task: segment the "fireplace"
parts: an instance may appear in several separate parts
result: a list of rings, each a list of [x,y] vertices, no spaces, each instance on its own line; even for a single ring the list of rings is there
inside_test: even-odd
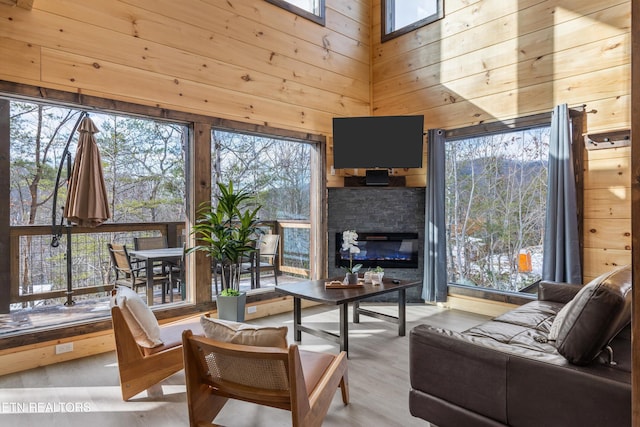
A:
[[[384,268],[418,268],[418,258],[419,252],[418,237],[418,233],[371,232],[371,233],[358,232],[358,246],[361,252],[357,254],[353,254],[353,262],[362,264],[364,268],[374,268],[377,266]],[[342,233],[336,233],[335,264],[336,267],[349,267],[349,255],[348,251],[342,251]]]

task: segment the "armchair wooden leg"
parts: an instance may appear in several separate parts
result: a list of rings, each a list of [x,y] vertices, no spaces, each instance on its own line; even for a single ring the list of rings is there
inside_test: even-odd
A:
[[[205,425],[210,425],[215,418],[219,413],[227,402],[228,398],[223,397],[212,394],[208,386],[201,386],[199,391],[196,393],[198,397],[188,400],[188,406],[190,414],[190,425],[193,427]]]
[[[191,427],[195,427],[204,424],[209,425],[222,409],[228,400],[228,398],[220,396],[214,395],[208,385],[200,383],[199,373],[197,367],[200,362],[197,355],[186,339],[193,335],[190,330],[183,333],[183,352],[185,372],[185,377],[189,418]]]

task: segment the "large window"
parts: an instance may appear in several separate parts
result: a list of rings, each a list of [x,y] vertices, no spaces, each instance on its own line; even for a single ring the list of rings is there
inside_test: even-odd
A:
[[[382,20],[383,26],[382,37],[382,41],[388,40],[416,29],[443,18],[444,14],[443,4],[444,0],[382,0]]]
[[[20,258],[15,286],[12,310],[27,307],[61,305],[66,299],[55,296],[72,286],[74,303],[106,301],[103,290],[114,281],[106,243],[122,243],[133,249],[133,238],[157,234],[168,224],[184,223],[186,194],[185,167],[188,127],[182,124],[94,111],[89,116],[98,129],[95,138],[100,152],[108,202],[112,217],[105,224],[120,224],[107,230],[104,224],[91,232],[83,231],[68,236],[61,234],[59,240],[52,239],[54,220],[56,225],[67,224],[61,213],[65,204],[69,171],[76,158],[78,132],[71,134],[81,114],[81,109],[19,100],[9,100],[10,158],[10,191],[9,198],[10,226],[16,227],[19,238],[12,248]],[[69,156],[62,155],[68,142]],[[98,310],[90,317],[104,314]],[[55,182],[59,172],[58,189]],[[148,223],[159,224],[147,227]]]
[[[325,24],[324,0],[266,0],[266,1],[305,18],[317,23],[321,25]]]
[[[449,283],[510,292],[518,292],[540,280],[542,267],[542,246],[546,205],[549,140],[549,126],[464,139],[446,140],[446,190],[447,275]]]
[[[264,136],[218,130],[214,130],[212,149],[212,183],[233,181],[235,188],[249,188],[254,192],[257,202],[262,206],[259,216],[261,220],[270,223],[277,223],[281,232],[282,258],[282,271],[306,276],[310,276],[310,210],[311,160],[312,146],[308,143]]]
[[[94,112],[89,115],[99,130],[95,135],[100,152],[112,218],[109,222],[138,222],[183,221],[185,217],[185,144],[188,131],[184,125],[98,112]],[[62,163],[60,184],[65,184],[67,177],[67,160],[61,158],[67,141],[71,138],[69,149],[72,161],[75,156],[78,136],[70,134],[80,114],[80,110],[76,109],[18,101],[11,101],[10,106],[10,124],[11,188],[10,199],[11,225],[50,225],[52,220],[53,199],[57,172]],[[65,203],[66,185],[62,185],[59,189],[55,216],[60,217],[58,210]]]

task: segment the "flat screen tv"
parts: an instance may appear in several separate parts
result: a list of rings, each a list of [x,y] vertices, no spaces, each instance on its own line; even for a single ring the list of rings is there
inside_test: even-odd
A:
[[[361,117],[342,117],[333,119],[333,144],[334,168],[363,168],[367,169],[380,168],[422,168],[424,132],[424,115],[416,116],[383,116]]]

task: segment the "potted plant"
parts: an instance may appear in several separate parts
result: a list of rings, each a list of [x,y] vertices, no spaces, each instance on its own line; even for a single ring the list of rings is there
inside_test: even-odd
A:
[[[349,255],[349,266],[346,273],[345,282],[348,284],[357,284],[358,278],[358,272],[362,266],[362,264],[353,265],[353,254],[361,253],[359,247],[357,246],[358,242],[357,243],[358,234],[353,230],[347,230],[343,232],[342,239],[342,251],[348,251]]]
[[[246,301],[246,293],[240,292],[239,288],[242,260],[256,249],[257,236],[260,231],[258,227],[258,213],[261,207],[253,204],[253,195],[245,189],[235,190],[231,181],[228,185],[218,183],[219,194],[216,198],[215,206],[208,202],[203,203],[198,211],[198,218],[191,232],[196,237],[198,244],[187,252],[202,251],[212,258],[217,271],[221,273],[222,289],[216,300],[219,318],[237,321],[244,321],[244,308]]]
[[[378,266],[371,272],[371,281],[373,285],[378,285],[382,284],[382,280],[384,275],[384,270],[382,267]]]

